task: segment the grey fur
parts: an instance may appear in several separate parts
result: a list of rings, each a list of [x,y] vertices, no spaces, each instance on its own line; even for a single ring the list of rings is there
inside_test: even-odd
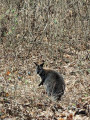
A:
[[[61,100],[61,97],[64,93],[65,87],[65,83],[63,78],[60,74],[53,70],[44,69],[43,67],[44,63],[43,63],[39,65],[36,63],[35,63],[37,67],[36,70],[37,70],[37,74],[39,74],[39,76],[40,76],[42,80],[40,84],[39,85],[39,86],[44,85],[45,85],[47,94],[49,95],[47,96],[51,96],[55,99],[53,100]]]

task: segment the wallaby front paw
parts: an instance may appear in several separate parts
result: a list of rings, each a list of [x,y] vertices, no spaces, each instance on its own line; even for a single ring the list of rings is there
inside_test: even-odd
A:
[[[41,83],[37,86],[39,86],[43,85],[43,83]]]

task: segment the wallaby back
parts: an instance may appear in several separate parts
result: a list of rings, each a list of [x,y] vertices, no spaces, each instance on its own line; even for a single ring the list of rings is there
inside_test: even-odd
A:
[[[63,77],[57,72],[53,70],[49,69],[44,69],[43,66],[45,64],[41,64],[39,65],[35,63],[37,67],[37,74],[39,74],[39,76],[40,76],[42,80],[40,84],[39,85],[39,86],[44,85],[45,85],[47,94],[49,95],[47,96],[51,96],[55,99],[53,100],[60,100],[62,95],[64,94],[65,87],[65,83]]]

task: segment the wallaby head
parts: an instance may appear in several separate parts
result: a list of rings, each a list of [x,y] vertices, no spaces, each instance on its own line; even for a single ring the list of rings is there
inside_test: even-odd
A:
[[[39,65],[35,62],[34,62],[36,66],[36,71],[38,75],[39,73],[39,75],[43,72],[43,68],[44,62],[43,63]]]

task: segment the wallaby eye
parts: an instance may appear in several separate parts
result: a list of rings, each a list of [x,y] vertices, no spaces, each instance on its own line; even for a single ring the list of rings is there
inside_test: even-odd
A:
[[[41,66],[40,68],[39,66],[39,70],[42,70]]]

